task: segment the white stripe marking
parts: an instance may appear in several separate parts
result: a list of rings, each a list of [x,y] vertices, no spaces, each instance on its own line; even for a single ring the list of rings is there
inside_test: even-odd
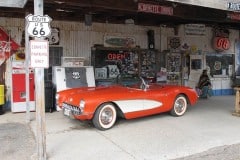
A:
[[[151,109],[156,108],[162,106],[162,103],[157,101],[151,100],[141,99],[137,99],[139,100],[126,100],[114,101],[120,108],[121,109],[123,113],[133,112],[138,111]]]

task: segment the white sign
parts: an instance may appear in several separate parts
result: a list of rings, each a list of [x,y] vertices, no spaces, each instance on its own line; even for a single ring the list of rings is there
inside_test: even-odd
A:
[[[240,3],[239,2],[237,3],[229,2],[228,5],[228,9],[234,11],[239,11],[240,9]]]
[[[49,66],[49,42],[45,40],[31,40],[30,43],[30,48],[31,60],[30,64],[32,68],[48,68]]]
[[[60,38],[59,35],[59,29],[57,28],[51,28],[51,35],[47,38],[49,42],[49,45],[59,45]]]
[[[229,10],[229,0],[165,0],[168,1],[179,3],[191,5],[200,6],[204,7],[217,9],[224,10]],[[239,3],[239,0],[231,0],[231,3]]]
[[[51,31],[49,23],[50,23],[52,19],[49,16],[45,15],[46,16],[34,15],[31,14],[27,16],[26,19],[28,22],[27,26],[27,30],[28,34],[32,37],[39,37],[37,38],[44,37],[48,37],[51,33]]]
[[[185,35],[190,36],[202,36],[206,35],[206,28],[204,24],[185,24],[185,29],[184,27],[185,31]]]

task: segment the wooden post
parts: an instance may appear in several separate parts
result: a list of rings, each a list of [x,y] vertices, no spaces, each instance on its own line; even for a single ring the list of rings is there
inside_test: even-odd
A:
[[[42,68],[35,68],[35,89],[36,111],[37,129],[37,154],[38,160],[46,160],[46,131],[45,112],[45,101],[44,82],[44,69]],[[42,16],[43,14],[43,0],[34,0],[34,14]]]
[[[234,89],[236,90],[235,105],[235,110],[232,114],[232,115],[237,116],[239,116],[240,118],[240,97],[239,97],[240,95],[239,91],[240,93],[240,87],[235,87]]]

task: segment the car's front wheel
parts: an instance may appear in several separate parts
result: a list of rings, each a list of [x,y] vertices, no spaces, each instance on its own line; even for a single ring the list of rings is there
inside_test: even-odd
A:
[[[185,111],[186,113],[187,107],[187,101],[185,96],[184,95],[180,95],[178,96],[177,96],[174,102],[173,107],[171,110],[171,115],[176,116],[180,116],[184,115]]]
[[[105,130],[109,129],[115,124],[117,116],[117,114],[115,106],[111,103],[105,103],[101,105],[100,105],[96,111],[93,118],[93,123],[96,128],[100,130]]]

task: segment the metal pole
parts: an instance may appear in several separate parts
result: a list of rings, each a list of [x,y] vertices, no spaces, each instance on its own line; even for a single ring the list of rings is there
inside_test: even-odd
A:
[[[25,76],[26,92],[25,90],[26,96],[26,123],[29,123],[30,121],[30,113],[29,98],[29,90],[30,92],[29,87],[29,35],[27,31],[27,24],[25,19],[25,72],[26,70]]]
[[[45,109],[45,101],[44,82],[44,69],[42,68],[35,68],[35,88],[36,106],[36,111],[37,129],[37,149],[38,159],[41,160],[46,160],[46,136]],[[34,14],[42,16],[43,14],[43,0],[34,0]]]

